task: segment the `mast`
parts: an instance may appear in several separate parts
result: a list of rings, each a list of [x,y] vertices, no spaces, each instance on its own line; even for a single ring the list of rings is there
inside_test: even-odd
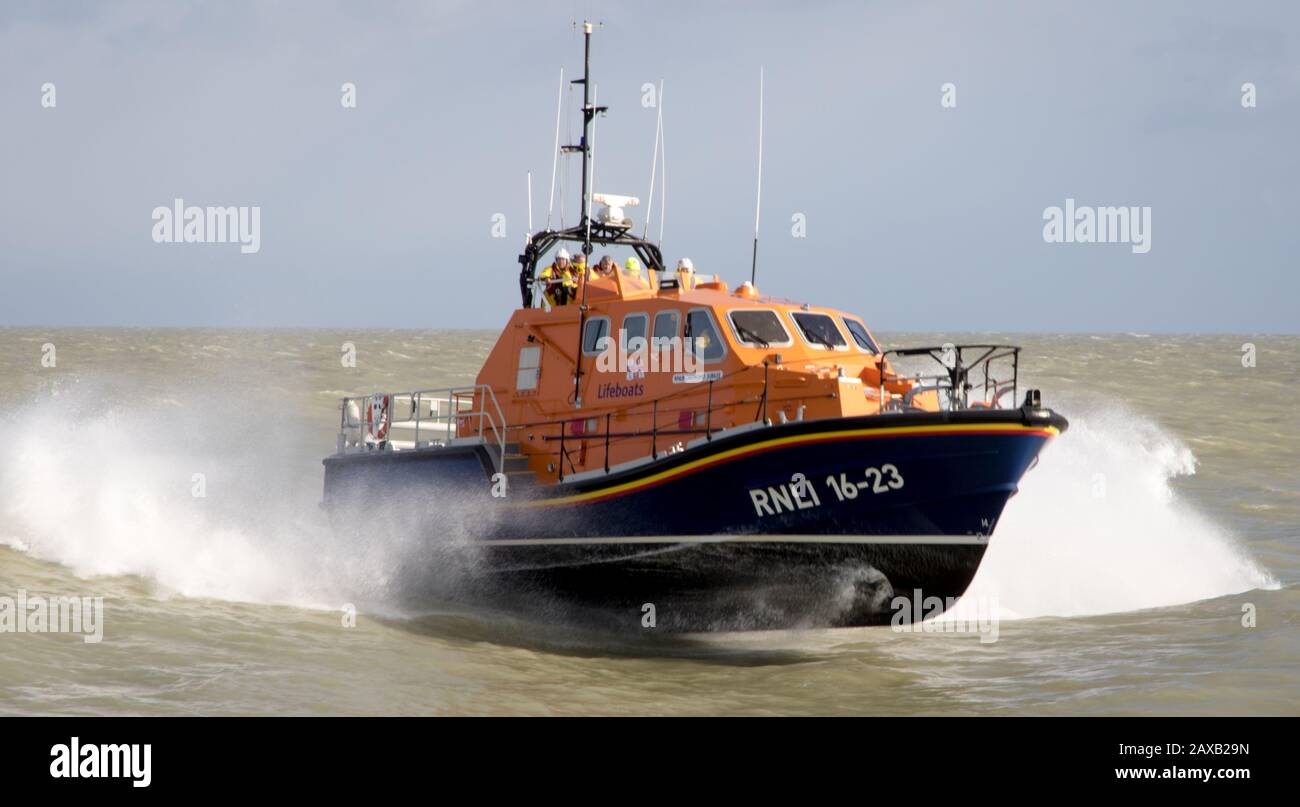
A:
[[[583,106],[583,131],[580,146],[582,157],[582,206],[581,221],[586,233],[583,250],[589,258],[592,251],[590,239],[590,219],[589,212],[591,188],[589,186],[589,165],[591,154],[590,127],[596,113],[600,110],[592,104],[590,74],[591,40],[593,28],[592,23],[584,21],[584,69],[583,78],[574,82],[583,84],[584,101]]]
[[[569,83],[583,85],[583,130],[579,145],[564,145],[560,150],[567,153],[580,152],[582,157],[581,213],[579,225],[585,232],[583,250],[589,257],[592,250],[590,239],[591,225],[589,211],[591,190],[589,179],[591,152],[590,128],[594,117],[605,112],[607,107],[594,105],[591,90],[590,74],[592,23],[584,21],[584,70],[582,78],[573,80]]]
[[[592,154],[590,132],[592,122],[596,114],[604,112],[606,108],[595,106],[592,100],[590,76],[592,23],[584,20],[584,77],[573,82],[583,84],[583,131],[580,145],[576,148],[582,152],[582,207],[580,224],[584,234],[583,252],[589,265],[592,250],[591,235],[590,198],[592,191],[589,180],[589,165]],[[574,404],[578,409],[582,407],[581,384],[584,330],[587,307],[585,300],[588,268],[579,279],[580,295],[577,346],[575,353],[574,394]],[[575,147],[565,147],[571,150]]]
[[[592,113],[591,112],[591,23],[583,21],[582,26],[582,225],[586,231],[586,239],[582,244],[582,252],[591,259],[591,199],[589,195],[591,190],[586,181],[586,165],[591,159],[591,145],[590,134]]]

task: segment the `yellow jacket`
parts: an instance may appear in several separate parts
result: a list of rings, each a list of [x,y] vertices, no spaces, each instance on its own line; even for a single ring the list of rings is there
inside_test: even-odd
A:
[[[550,281],[558,279],[564,286],[577,286],[577,275],[572,264],[562,269],[558,268],[553,264],[544,268],[538,275],[539,279]]]

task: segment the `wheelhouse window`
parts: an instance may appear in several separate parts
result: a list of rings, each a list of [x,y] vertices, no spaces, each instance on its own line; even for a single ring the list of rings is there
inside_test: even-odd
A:
[[[854,319],[843,317],[843,322],[853,339],[861,349],[873,355],[878,355],[880,351],[878,346],[866,329],[862,323]]]
[[[731,311],[728,315],[738,340],[746,346],[764,348],[792,344],[792,339],[775,311],[768,309],[742,310]]]
[[[644,313],[635,313],[624,316],[622,328],[625,348],[632,349],[641,344],[635,340],[645,340],[648,321],[648,315]]]
[[[583,353],[587,355],[595,355],[601,352],[603,345],[601,340],[609,336],[610,322],[608,317],[601,316],[589,319],[584,326],[583,345]]]
[[[810,343],[829,349],[847,348],[847,343],[831,317],[824,314],[799,311],[793,313],[792,317],[799,328],[804,338]]]
[[[666,367],[672,367],[672,358],[677,350],[681,348],[681,341],[679,336],[680,314],[677,310],[666,310],[658,312],[655,316],[653,331],[650,347],[651,353],[651,366]]]
[[[656,314],[654,324],[653,337],[659,339],[674,338],[678,336],[680,317],[679,312],[674,310],[662,311]]]
[[[694,309],[687,313],[685,336],[687,347],[693,347],[702,361],[707,362],[717,361],[725,355],[725,347],[723,342],[719,337],[718,331],[712,315],[707,309]]]

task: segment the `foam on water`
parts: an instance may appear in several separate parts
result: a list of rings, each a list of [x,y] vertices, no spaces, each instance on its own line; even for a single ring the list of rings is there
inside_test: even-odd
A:
[[[327,607],[363,600],[372,611],[393,599],[391,588],[403,565],[426,557],[416,536],[333,536],[318,508],[321,468],[313,457],[321,435],[298,422],[230,417],[243,405],[211,395],[189,395],[175,405],[106,410],[89,388],[15,410],[0,421],[0,539],[37,557],[63,564],[80,576],[135,574],[156,582],[162,591],[197,597]],[[1195,470],[1190,450],[1150,421],[1122,411],[1071,411],[1072,428],[1046,451],[1006,510],[969,596],[996,597],[1004,618],[1099,614],[1176,604],[1276,585],[1219,526],[1172,493],[1171,479]],[[206,498],[193,496],[196,473],[205,474]]]
[[[0,460],[0,541],[40,558],[63,564],[80,576],[137,574],[156,583],[161,593],[251,602],[334,608],[370,594],[380,599],[388,577],[400,563],[399,548],[362,537],[345,545],[334,538],[318,506],[321,481],[320,463],[295,459],[294,422],[238,415],[253,410],[236,400],[223,400],[219,392],[189,395],[172,407],[140,401],[137,407],[104,409],[90,390],[81,389],[22,408],[0,420],[0,445],[7,446]],[[203,496],[196,496],[197,474],[202,474]]]
[[[1020,485],[1020,492],[1008,503],[984,560],[964,602],[945,617],[968,618],[979,597],[988,605],[995,599],[1001,618],[1093,615],[1173,605],[1262,588],[1275,588],[1278,582],[1258,566],[1228,532],[1173,491],[1173,479],[1195,473],[1196,458],[1183,443],[1150,420],[1119,408],[1069,408],[1070,429],[1050,445]]]

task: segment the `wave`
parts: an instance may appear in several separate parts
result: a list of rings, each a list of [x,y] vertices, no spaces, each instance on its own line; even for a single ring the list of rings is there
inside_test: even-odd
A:
[[[1038,465],[1027,474],[1005,510],[965,602],[945,616],[951,619],[969,618],[975,603],[996,604],[1001,618],[1096,615],[1174,605],[1279,585],[1228,531],[1175,492],[1174,479],[1196,473],[1196,459],[1187,446],[1150,419],[1119,407],[1069,407],[1070,429],[1045,450]]]

